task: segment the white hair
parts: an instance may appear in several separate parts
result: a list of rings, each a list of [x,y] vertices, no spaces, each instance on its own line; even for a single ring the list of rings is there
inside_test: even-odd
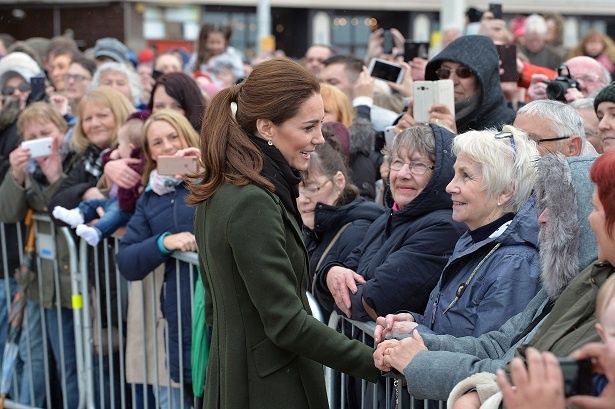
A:
[[[469,131],[454,138],[453,143],[453,153],[458,157],[463,154],[480,165],[484,183],[484,189],[490,197],[495,197],[500,194],[507,192],[512,193],[511,200],[501,205],[504,212],[517,212],[529,197],[534,187],[536,179],[536,163],[539,157],[536,143],[527,137],[525,133],[511,126],[506,125],[501,133],[494,129],[479,131]]]
[[[525,33],[527,34],[529,33],[542,35],[546,35],[548,31],[548,27],[545,18],[537,14],[532,14],[526,19],[525,26]]]
[[[131,102],[135,106],[139,106],[141,102],[140,100],[142,89],[138,75],[133,69],[125,64],[117,62],[107,62],[100,65],[97,69],[93,77],[88,90],[93,90],[99,87],[101,78],[104,72],[109,71],[113,71],[118,72],[126,76],[131,93]]]
[[[542,118],[548,121],[551,131],[559,137],[579,135],[584,141],[585,137],[585,132],[583,120],[576,110],[570,106],[559,101],[543,99],[544,100],[536,100],[529,103],[519,109],[517,115],[523,114]]]

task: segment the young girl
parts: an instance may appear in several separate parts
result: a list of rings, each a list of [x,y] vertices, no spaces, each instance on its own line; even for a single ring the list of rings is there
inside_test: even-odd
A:
[[[239,51],[229,45],[232,32],[231,26],[225,25],[218,25],[206,23],[201,28],[195,54],[195,61],[193,61],[193,71],[206,71],[211,73],[217,65],[218,60],[231,65],[233,75],[237,80],[244,77],[242,56]]]

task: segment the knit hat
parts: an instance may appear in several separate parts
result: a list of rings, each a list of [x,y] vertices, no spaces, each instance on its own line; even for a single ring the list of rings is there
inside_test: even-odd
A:
[[[12,76],[18,75],[28,82],[30,82],[31,78],[43,74],[40,68],[33,58],[25,53],[16,51],[8,54],[0,60],[0,87],[3,87],[7,79]]]
[[[94,58],[106,57],[110,58],[116,62],[125,63],[129,61],[128,56],[129,50],[123,43],[118,40],[114,38],[107,37],[97,40],[94,49]]]
[[[603,88],[596,96],[594,100],[594,108],[596,112],[600,103],[606,101],[615,103],[615,82],[612,82],[611,84]]]

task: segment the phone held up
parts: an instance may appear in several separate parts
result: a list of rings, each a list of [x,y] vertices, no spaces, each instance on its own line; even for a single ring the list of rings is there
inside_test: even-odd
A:
[[[409,40],[406,40],[404,44],[404,61],[410,61],[416,58],[428,59],[429,51],[429,42],[417,42]]]
[[[428,123],[430,118],[429,111],[434,104],[445,104],[451,113],[455,115],[454,94],[453,80],[447,79],[446,80],[428,81],[414,81],[413,86],[413,93],[414,97],[413,106],[413,117],[417,123]]]
[[[186,156],[182,157],[174,156],[159,156],[156,161],[158,174],[165,176],[186,175],[191,175],[196,173],[198,169],[197,162],[198,158],[194,156]]]
[[[590,359],[578,360],[566,357],[567,358],[558,358],[563,373],[564,381],[564,388],[565,396],[568,397],[576,395],[590,395],[592,391],[592,363]]]
[[[489,11],[493,14],[493,18],[495,19],[499,19],[499,20],[503,19],[503,15],[502,4],[500,3],[490,3],[489,6]]]
[[[503,82],[517,82],[519,79],[519,74],[517,70],[517,50],[516,45],[512,44],[504,44],[500,45],[496,45],[497,50],[501,63],[502,72],[499,79]]]
[[[383,40],[382,45],[384,54],[392,54],[393,52],[394,43],[393,36],[390,30],[389,29],[385,29],[382,36]]]
[[[52,152],[53,137],[45,137],[43,138],[35,139],[22,142],[21,145],[22,148],[28,148],[30,151],[30,158],[36,158],[49,156]]]
[[[370,76],[384,80],[396,83],[402,83],[405,73],[405,69],[399,64],[398,64],[381,59],[375,58],[370,61],[368,69],[370,74]]]

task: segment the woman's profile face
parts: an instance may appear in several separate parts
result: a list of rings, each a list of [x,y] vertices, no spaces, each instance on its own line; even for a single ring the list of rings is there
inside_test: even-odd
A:
[[[311,229],[314,229],[314,213],[317,202],[333,206],[339,197],[341,189],[335,183],[332,177],[329,177],[320,173],[311,171],[309,179],[303,180],[299,186],[299,196],[297,200],[298,209],[300,213],[304,225]]]
[[[222,54],[227,46],[225,37],[222,32],[213,31],[208,33],[207,38],[205,45],[206,50],[213,56],[217,55]]]
[[[117,127],[115,117],[110,107],[99,101],[87,101],[84,106],[81,118],[83,132],[89,142],[102,149],[109,147],[112,142],[114,133]]]
[[[159,120],[154,122],[150,125],[146,136],[148,144],[148,151],[151,159],[155,162],[159,156],[173,156],[178,150],[187,148],[188,146],[184,138],[168,121]]]
[[[463,153],[460,153],[457,158],[454,167],[455,174],[453,179],[448,185],[446,190],[451,196],[453,203],[453,220],[464,223],[468,226],[470,230],[474,230],[495,220],[502,215],[501,207],[498,206],[498,201],[497,197],[488,195],[483,175],[481,164],[473,160]]]
[[[302,103],[298,111],[295,115],[279,125],[272,125],[272,131],[271,140],[273,144],[282,154],[291,168],[298,170],[307,170],[309,164],[310,156],[317,146],[324,143],[321,127],[324,116],[324,111],[322,99],[318,92]]]
[[[158,85],[154,93],[152,107],[153,113],[162,109],[170,109],[180,113],[185,116],[185,112],[180,103],[175,99],[168,95],[166,88],[162,85]]]
[[[428,155],[412,150],[402,149],[392,153],[389,174],[391,193],[394,200],[401,209],[406,206],[422,192],[431,179],[433,171],[430,168],[434,165]]]
[[[592,211],[588,217],[588,219],[597,241],[598,251],[598,259],[607,261],[613,265],[615,265],[615,239],[609,237],[606,225],[606,217],[604,208],[598,196],[596,189],[595,188],[592,197]]]

